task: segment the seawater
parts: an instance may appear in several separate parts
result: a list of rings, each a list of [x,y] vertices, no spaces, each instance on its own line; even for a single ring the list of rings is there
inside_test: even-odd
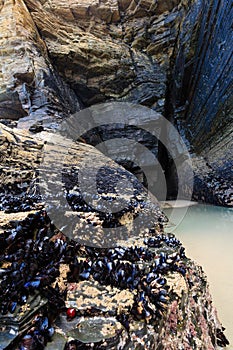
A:
[[[202,266],[209,283],[214,305],[217,309],[219,319],[226,329],[225,333],[230,343],[226,350],[233,350],[233,209],[224,208],[215,206],[198,204],[187,208],[187,211],[182,220],[180,220],[184,212],[184,208],[168,209],[163,209],[168,217],[172,214],[173,221],[176,225],[176,215],[180,222],[177,226],[165,228],[167,232],[173,232],[182,243],[186,250],[186,255]]]

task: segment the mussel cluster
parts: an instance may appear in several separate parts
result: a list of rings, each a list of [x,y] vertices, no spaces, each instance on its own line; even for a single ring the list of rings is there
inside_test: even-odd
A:
[[[134,293],[133,306],[126,312],[117,313],[117,319],[128,333],[130,329],[130,321],[135,320],[141,320],[156,327],[160,318],[164,316],[168,305],[176,296],[172,294],[167,283],[166,277],[169,272],[176,272],[186,276],[186,257],[183,247],[173,234],[157,233],[154,229],[150,230],[150,237],[144,239],[144,243],[140,246],[126,247],[119,246],[114,248],[98,248],[83,246],[61,234],[49,219],[45,210],[29,214],[22,222],[14,221],[7,225],[4,231],[0,236],[1,241],[0,298],[0,317],[14,316],[27,306],[31,297],[38,294],[43,296],[47,300],[47,304],[39,310],[28,327],[21,333],[14,348],[18,350],[42,350],[52,339],[54,331],[53,324],[58,315],[67,313],[67,322],[69,318],[85,316],[85,311],[78,310],[68,313],[65,302],[68,290],[61,289],[56,280],[60,273],[60,264],[66,264],[69,268],[66,278],[69,283],[76,283],[87,280],[96,281],[101,285],[115,287],[121,290],[127,289]],[[73,340],[65,345],[65,349],[84,349],[84,345],[79,340]]]
[[[37,293],[43,295],[48,301],[47,309],[43,311],[43,315],[37,317],[30,332],[23,338],[20,349],[43,349],[47,341],[51,338],[53,331],[51,324],[53,319],[64,306],[65,294],[60,293],[58,286],[52,287],[52,285],[59,273],[59,264],[63,260],[65,255],[72,256],[77,252],[75,243],[70,245],[63,240],[58,238],[53,240],[51,239],[57,232],[55,228],[49,220],[45,211],[41,211],[34,214],[29,214],[27,218],[20,222],[13,221],[10,228],[6,228],[0,236],[1,240],[1,253],[0,258],[1,262],[0,297],[0,317],[3,318],[7,316],[13,319],[16,314],[20,314],[23,309],[28,306],[28,302],[31,296]]]
[[[42,210],[33,214],[29,214],[27,218],[20,222],[12,222],[11,227],[5,229],[1,237],[1,256],[0,311],[1,316],[17,313],[27,304],[28,298],[38,292],[48,299],[48,304],[41,314],[35,318],[33,325],[22,338],[19,349],[42,349],[52,336],[53,332],[52,322],[60,312],[65,310],[66,291],[60,291],[58,285],[54,283],[59,275],[59,267],[61,263],[69,264],[70,270],[67,275],[68,282],[76,282],[84,280],[93,279],[104,285],[114,286],[122,289],[137,290],[134,306],[130,312],[132,318],[151,320],[161,315],[168,302],[166,279],[162,276],[168,271],[178,271],[184,274],[185,270],[181,262],[185,256],[184,251],[179,241],[171,234],[167,235],[163,234],[146,239],[143,247],[132,247],[128,248],[120,247],[109,249],[101,249],[81,246],[73,241],[61,236],[56,228],[51,222],[45,211]],[[117,316],[127,330],[129,321],[127,315],[119,315]],[[78,260],[77,256],[83,256],[82,260]],[[176,248],[176,254],[172,248]]]
[[[41,203],[41,196],[36,181],[34,181],[33,187],[32,185],[32,181],[29,179],[21,182],[8,185],[5,185],[0,188],[0,211],[5,211],[5,213],[24,212],[29,211],[35,208],[37,203]],[[30,185],[33,189],[30,191]]]
[[[56,228],[51,223],[45,211],[41,211],[34,214],[29,214],[28,217],[19,224],[15,223],[15,227],[5,230],[1,237],[1,253],[0,257],[1,261],[6,267],[1,269],[0,298],[0,302],[1,306],[0,311],[2,315],[8,312],[14,312],[16,304],[23,305],[29,295],[35,291],[51,285],[59,274],[59,265],[65,257],[73,256],[77,251],[75,243],[69,245],[66,241],[59,238],[53,240],[50,238],[57,234]]]
[[[137,216],[137,212],[144,210],[148,204],[147,197],[147,191],[137,179],[131,174],[120,168],[115,169],[110,167],[102,166],[99,170],[96,176],[96,193],[82,191],[77,183],[79,171],[75,166],[63,170],[62,177],[64,185],[67,202],[74,212],[84,212],[88,213],[95,212],[102,223],[102,228],[112,228],[121,226],[119,219],[126,213],[130,213],[135,217]],[[152,213],[156,216],[156,220],[152,219],[153,223],[156,221],[166,222],[167,218],[161,212],[157,203],[155,205],[151,204],[153,207]],[[116,183],[118,188],[122,189],[120,194],[116,188]],[[130,183],[132,187],[128,188],[126,184]],[[111,210],[104,204],[111,205]],[[141,226],[143,227],[143,222],[141,222]]]
[[[131,313],[136,319],[140,319],[151,320],[161,316],[168,302],[168,287],[166,287],[166,279],[164,276],[169,271],[177,271],[184,275],[186,271],[182,261],[185,257],[184,250],[179,241],[171,234],[167,235],[163,234],[145,240],[145,247],[132,247],[128,248],[118,247],[111,249],[98,250],[93,248],[86,248],[90,257],[83,261],[78,261],[76,256],[70,265],[70,271],[67,278],[71,282],[77,282],[81,280],[86,280],[92,277],[95,280],[104,285],[108,285],[122,289],[137,290],[135,298],[135,303]],[[174,249],[169,255],[169,247],[177,248],[174,254]],[[149,247],[157,248],[155,251],[147,248]],[[162,250],[158,254],[158,247]]]

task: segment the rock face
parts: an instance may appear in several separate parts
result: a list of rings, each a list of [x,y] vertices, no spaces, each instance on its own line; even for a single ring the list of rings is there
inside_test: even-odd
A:
[[[187,12],[187,1],[159,1],[155,3],[142,1],[138,3],[133,1],[87,2],[70,1],[65,3],[61,1],[43,2],[38,0],[15,3],[4,1],[2,7],[3,33],[9,33],[3,35],[3,46],[6,47],[2,71],[8,70],[8,74],[3,74],[3,91],[14,87],[20,83],[12,77],[17,76],[23,78],[21,70],[28,73],[33,72],[30,79],[21,81],[27,86],[31,86],[32,80],[36,86],[41,87],[37,78],[33,78],[33,74],[42,73],[46,75],[44,95],[49,99],[50,93],[58,95],[58,101],[51,99],[54,108],[60,110],[55,102],[63,102],[59,98],[68,99],[70,111],[75,107],[68,98],[74,96],[68,91],[62,95],[58,92],[65,88],[52,68],[51,63],[63,78],[72,88],[82,103],[86,106],[111,99],[126,100],[130,102],[140,103],[152,107],[158,111],[164,111],[165,97],[170,65],[181,21]],[[6,57],[12,62],[11,51],[16,52],[19,64],[8,65]],[[18,47],[14,45],[14,40],[21,44],[24,55],[17,55]],[[8,21],[13,29],[10,33],[7,29]],[[6,44],[6,37],[12,38]],[[27,51],[23,42],[27,41]],[[39,105],[32,101],[32,105]],[[27,115],[32,112],[27,110]]]
[[[194,159],[195,184],[193,198],[220,205],[232,206],[231,180],[232,176],[232,93],[232,46],[230,41],[232,30],[230,26],[232,14],[231,4],[229,0],[220,4],[217,0],[161,1],[154,2],[142,0],[138,2],[125,0],[115,1],[60,1],[20,0],[15,2],[8,0],[2,1],[0,9],[1,13],[0,100],[0,119],[20,119],[18,126],[36,131],[42,129],[41,122],[47,127],[54,128],[60,120],[83,107],[111,100],[124,101],[143,104],[161,113],[176,126],[187,141]],[[167,151],[152,139],[148,139],[146,143],[157,155],[164,169],[168,183],[168,197],[173,198],[176,194],[177,181],[174,163]],[[103,140],[114,135],[114,131],[106,129],[101,131],[98,139]],[[137,174],[138,169],[126,162],[125,167]],[[179,153],[177,146],[167,134],[167,139]],[[91,137],[86,140],[92,144]],[[135,134],[128,130],[128,134]]]
[[[189,138],[193,146],[198,154],[202,154],[204,148],[207,157],[207,161],[214,162],[208,152],[215,147],[218,149],[218,144],[224,138],[219,135],[225,135],[225,145],[229,144],[230,140],[228,136],[232,131],[231,123],[232,119],[232,50],[231,43],[232,29],[230,25],[232,17],[232,10],[230,2],[220,3],[216,1],[211,1],[208,7],[204,11],[203,4],[200,8],[200,24],[195,38],[196,42],[193,62],[188,61],[188,57],[185,57],[184,77],[183,78],[188,87],[185,95],[184,90],[182,98],[187,100],[188,104],[185,114],[186,121],[189,125]],[[223,148],[227,160],[231,157],[227,154],[232,150]],[[192,72],[188,75],[187,69]],[[224,31],[221,30],[224,24]]]
[[[0,221],[2,228],[0,232],[1,246],[1,254],[0,311],[3,318],[15,323],[16,332],[11,333],[10,348],[47,349],[134,349],[176,349],[180,348],[205,350],[216,349],[217,345],[224,346],[228,343],[225,337],[212,303],[206,278],[201,268],[187,258],[183,247],[173,234],[164,234],[163,229],[166,219],[151,196],[147,196],[145,189],[131,174],[89,145],[78,143],[71,146],[65,138],[44,131],[34,136],[25,131],[13,130],[1,124],[0,144],[1,156],[1,186],[0,190],[2,201]],[[37,187],[38,171],[41,166],[41,158],[48,178],[46,191],[42,191],[49,202],[48,212],[54,208],[58,211],[63,208],[60,193],[64,193],[74,215],[79,216],[78,227],[69,227],[66,237],[60,230],[55,217],[51,221],[46,212]],[[86,204],[83,200],[84,193],[80,193],[77,179],[86,161],[94,162],[99,166],[104,165],[98,181],[101,193],[94,197],[96,209]],[[121,186],[121,193],[115,193],[115,198],[123,197],[124,211],[110,216],[98,207],[100,197],[104,197],[105,201],[113,202],[112,183],[114,176],[114,170],[121,174],[121,180],[131,179],[134,186],[133,196],[129,197],[122,191],[128,187]],[[39,294],[48,304],[38,304],[37,317],[25,319],[23,312],[20,321],[24,326],[26,321],[28,326],[22,335],[14,318],[15,307],[19,307],[19,311],[33,309],[30,296]],[[111,248],[104,242],[106,226],[109,231],[120,226],[125,226],[127,235],[111,241]],[[133,221],[142,213],[147,214],[153,225],[145,224],[137,231]],[[51,168],[64,166],[62,181],[47,169],[49,163]],[[89,238],[89,244],[84,245],[81,238],[83,229],[85,239],[93,226],[96,234]],[[85,192],[85,198],[94,193],[91,188],[89,194]],[[65,212],[66,218],[63,223],[68,221],[69,213]],[[24,160],[31,159],[30,166]]]
[[[233,148],[232,127],[232,79],[233,75],[232,54],[232,29],[230,24],[232,20],[232,9],[230,1],[220,2],[214,0],[209,2],[203,1],[195,2],[191,10],[182,24],[182,29],[178,39],[176,58],[173,69],[173,81],[170,91],[170,97],[173,119],[182,134],[184,133],[189,142],[190,151],[194,157],[194,169],[196,176],[196,181],[194,191],[195,198],[219,205],[232,206],[233,195],[231,190],[232,184],[232,152]]]
[[[22,0],[16,1],[7,0],[2,2],[0,9],[0,25],[1,29],[0,40],[1,49],[0,64],[0,118],[17,119],[30,115],[35,121],[43,119],[53,121],[55,116],[56,117],[76,111],[79,104],[75,95],[56,73],[49,60],[45,43],[41,39],[37,29],[26,6]]]
[[[149,202],[146,201],[147,192],[134,176],[105,156],[93,147],[82,143],[72,143],[63,136],[42,132],[38,140],[24,132],[15,130],[12,132],[9,128],[2,126],[1,167],[1,209],[9,212],[33,210],[41,200],[40,193],[43,195],[43,199],[49,204],[47,210],[57,226],[62,227],[69,222],[71,226],[67,225],[67,233],[71,232],[80,242],[94,246],[113,246],[121,240],[128,239],[133,235],[135,231],[143,233],[149,229],[150,222],[159,221],[167,221],[164,215],[160,212],[157,200],[151,196]],[[105,240],[104,231],[101,227],[105,227],[109,231],[115,221],[116,227],[121,225],[125,217],[131,222],[138,215],[137,226],[128,226],[122,231],[112,232],[112,236]],[[74,226],[75,220],[69,217],[70,206],[74,210],[79,212],[80,221],[77,222],[77,227]],[[90,184],[95,177],[95,168],[100,169],[98,176],[98,192]],[[83,224],[91,214],[90,219],[95,223],[94,227],[88,231]],[[80,174],[84,179],[87,175],[91,180],[86,186],[76,179]],[[80,205],[74,199],[83,195],[84,189],[86,194]],[[38,168],[40,172],[40,192],[37,184]],[[66,187],[65,194],[63,190],[64,182]],[[16,143],[12,150],[10,145]],[[15,198],[10,199],[13,193]],[[94,172],[94,178],[90,172]],[[68,207],[65,200],[69,202]],[[6,165],[6,158],[9,157]],[[112,211],[112,215],[107,213]]]
[[[91,146],[84,143],[72,143],[64,137],[44,130],[55,128],[65,118],[75,112],[99,102],[116,101],[132,102],[150,107],[176,125],[186,142],[192,155],[195,180],[193,198],[217,204],[232,206],[232,60],[231,29],[232,9],[230,1],[204,0],[138,0],[75,1],[1,0],[0,5],[0,119],[6,124],[19,126],[21,131],[1,125],[0,144],[1,163],[0,168],[0,241],[1,245],[0,264],[0,324],[3,335],[0,348],[52,349],[164,349],[215,349],[228,344],[213,307],[206,278],[200,267],[186,257],[183,246],[174,236],[163,231],[166,220],[157,202],[134,176]],[[107,126],[83,135],[86,142],[94,145],[117,136],[128,138],[136,136],[161,162],[170,186],[168,196],[176,196],[177,184],[174,160],[161,142],[126,125],[118,125],[112,129]],[[99,166],[97,194],[92,187],[83,194],[76,182],[80,173],[87,178],[95,178],[88,164]],[[133,172],[139,171],[120,156],[120,147],[110,156]],[[165,144],[170,144],[179,159],[179,146],[165,127]],[[76,316],[71,320],[67,320],[66,308],[75,308]],[[134,123],[143,127],[147,122],[148,114],[143,115]],[[108,203],[113,210],[117,202],[123,205],[123,209],[109,214]],[[49,205],[45,208],[41,194]],[[39,133],[34,136],[24,129]],[[39,170],[41,183],[38,188]]]
[[[111,99],[121,99],[133,102],[139,102],[159,109],[163,106],[166,88],[166,77],[169,66],[169,61],[172,53],[182,8],[178,1],[170,2],[164,2],[160,1],[155,4],[151,1],[146,2],[120,1],[113,0],[108,2],[78,1],[63,2],[55,1],[50,2],[28,1],[26,3],[30,10],[32,17],[38,28],[48,48],[52,60],[58,71],[72,87],[85,106]],[[169,10],[174,12],[169,14]]]

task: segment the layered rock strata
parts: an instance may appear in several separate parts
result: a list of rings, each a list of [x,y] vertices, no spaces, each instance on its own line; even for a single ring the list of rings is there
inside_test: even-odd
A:
[[[232,44],[232,30],[231,26],[233,13],[230,1],[214,1],[196,1],[182,24],[180,33],[178,37],[174,64],[170,89],[171,112],[173,121],[177,126],[181,134],[185,135],[190,151],[194,158],[194,171],[196,175],[194,198],[219,205],[232,206],[233,201],[232,184],[232,153],[233,147],[232,108],[233,104],[232,89],[233,85]]]
[[[18,119],[30,115],[34,121],[39,120],[48,120],[52,123],[54,119],[66,115],[77,110],[78,106],[78,101],[75,95],[67,85],[62,80],[54,69],[49,59],[46,46],[39,34],[35,24],[24,2],[20,0],[16,1],[7,0],[2,2],[0,9],[0,25],[1,29],[0,40],[0,101],[0,118],[11,119]]]
[[[232,173],[232,112],[232,69],[231,29],[230,25],[232,14],[230,1],[223,2],[215,1],[157,1],[156,3],[142,1],[74,2],[28,0],[15,2],[3,1],[1,7],[1,68],[0,87],[1,118],[20,119],[17,126],[35,131],[43,129],[42,123],[47,127],[54,128],[60,120],[79,109],[79,104],[83,107],[110,100],[126,101],[146,105],[163,114],[167,118],[178,127],[180,133],[189,140],[190,150],[196,160],[194,167],[195,177],[194,198],[219,205],[232,206],[232,193],[231,189]],[[168,196],[172,197],[176,196],[177,179],[174,162],[162,145],[149,138],[147,142],[156,154],[159,147],[158,157],[165,171],[169,189]],[[114,136],[114,131],[107,129],[100,131],[99,140]],[[139,170],[125,160],[124,165],[134,173]],[[226,17],[227,27],[223,30]],[[173,143],[168,134],[168,142]],[[175,143],[173,147],[180,151]]]

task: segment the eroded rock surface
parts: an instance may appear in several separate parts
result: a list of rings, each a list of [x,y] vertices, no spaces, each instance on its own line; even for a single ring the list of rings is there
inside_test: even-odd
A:
[[[1,31],[0,118],[11,120],[21,118],[17,125],[22,128],[31,128],[33,132],[40,131],[45,127],[54,128],[64,118],[83,107],[110,100],[126,101],[146,105],[161,113],[175,125],[179,131],[188,141],[190,152],[196,160],[194,165],[195,179],[194,195],[196,199],[219,205],[232,206],[232,74],[232,47],[231,43],[232,31],[231,26],[232,10],[230,0],[220,5],[217,0],[161,1],[134,1],[123,0],[99,1],[60,1],[20,0],[15,2],[8,0],[1,3]],[[176,196],[177,179],[173,161],[166,150],[156,144],[155,148],[159,149],[159,160],[163,167],[168,183],[168,197],[172,198]],[[100,140],[111,134],[111,130],[105,129],[98,135]],[[179,154],[179,147],[167,134],[168,140]],[[125,162],[126,167],[135,173],[138,172]],[[149,139],[150,149],[154,147]],[[129,134],[133,135],[133,130],[128,130]]]
[[[183,5],[178,2],[149,2],[119,1],[114,0],[109,2],[77,1],[64,2],[54,1],[50,2],[28,1],[26,3],[37,26],[47,46],[54,65],[56,66],[59,72],[71,86],[85,105],[90,105],[98,102],[102,102],[112,98],[142,103],[151,106],[153,105],[159,109],[163,106],[166,88],[166,77],[178,28],[180,16],[182,15]]]
[[[50,102],[54,109],[61,113],[61,105],[71,111],[76,107],[74,95],[59,78],[53,67],[72,88],[82,103],[86,106],[111,99],[119,99],[151,106],[159,111],[163,111],[171,58],[174,52],[174,47],[179,30],[180,24],[187,11],[187,1],[161,1],[155,2],[113,1],[105,2],[71,1],[67,2],[59,1],[44,2],[28,0],[24,3],[20,1],[15,4],[10,1],[4,1],[1,10],[2,18],[4,57],[2,65],[2,88],[4,93],[10,89],[14,91],[16,86],[23,85],[28,93],[22,91],[18,101],[24,112],[15,114],[15,119],[32,113],[36,107],[46,112],[40,99]],[[19,63],[12,61],[12,52]],[[15,101],[18,98],[15,92]],[[41,93],[37,92],[41,87]],[[6,42],[9,37],[10,41]]]
[[[78,101],[75,95],[57,74],[52,66],[48,56],[46,45],[40,36],[33,20],[24,2],[20,0],[15,1],[7,0],[2,2],[0,9],[0,25],[1,29],[0,40],[1,49],[0,62],[0,118],[17,119],[30,115],[35,121],[44,119],[52,122],[51,117],[57,117],[68,114],[78,109]]]
[[[73,143],[61,136],[46,132],[33,136],[24,130],[18,131],[1,126],[0,143],[0,195],[1,291],[0,295],[2,331],[7,344],[29,348],[66,349],[103,348],[146,349],[216,349],[217,345],[225,346],[227,342],[213,307],[205,275],[197,265],[185,256],[184,249],[174,235],[163,235],[163,225],[166,220],[153,196],[148,199],[144,187],[128,172],[87,144]],[[3,0],[0,4],[0,118],[5,122],[19,119],[18,127],[40,133],[45,126],[52,128],[64,118],[83,107],[110,100],[126,101],[143,104],[163,113],[189,141],[189,149],[193,156],[195,176],[194,198],[216,204],[232,206],[232,127],[231,118],[232,51],[229,45],[231,16],[230,1],[180,1],[75,1]],[[92,198],[93,192],[84,194],[96,209],[85,203],[76,182],[78,173],[88,168],[88,163],[103,167],[99,180],[101,193]],[[168,156],[152,138],[143,141],[162,161],[168,179],[173,180],[175,171]],[[94,144],[121,133],[123,129],[119,128],[114,130],[102,129],[96,135],[90,134],[85,140]],[[103,196],[105,201],[113,202],[120,198],[125,209],[119,214],[103,215]],[[114,178],[117,174],[125,191],[125,180],[132,182],[135,192],[133,197],[119,191],[113,192]],[[50,175],[48,182],[41,189],[50,205],[47,212],[38,185],[38,170]],[[105,240],[106,229],[124,227],[122,236],[116,234]],[[33,298],[39,292],[40,297],[36,319],[31,311]],[[133,222],[142,213],[150,220],[135,229]],[[77,316],[71,321],[67,321],[67,307],[75,307]],[[167,133],[167,140],[179,155],[179,147]],[[61,198],[68,200],[69,212],[60,207]],[[67,224],[74,215],[79,216],[76,225]],[[41,170],[42,154],[46,149],[47,155]],[[131,136],[136,132],[127,128],[124,135]],[[55,178],[61,168],[64,177]],[[89,344],[90,328],[95,330]],[[54,226],[47,214],[56,221]],[[66,236],[59,231],[62,226]],[[100,243],[106,247],[100,250]],[[141,123],[147,122],[143,116]],[[138,132],[139,139],[144,137]]]
[[[46,307],[38,309],[37,317],[28,319],[28,329],[14,334],[14,343],[17,349],[21,346],[31,349],[35,348],[80,349],[136,349],[175,349],[182,347],[189,349],[216,349],[217,345],[224,346],[228,343],[225,337],[212,303],[206,278],[201,268],[187,258],[183,247],[173,234],[164,234],[163,229],[165,218],[155,201],[151,197],[147,197],[142,185],[133,179],[136,192],[133,198],[124,200],[125,208],[120,216],[111,216],[105,223],[109,229],[119,223],[126,228],[129,239],[115,241],[114,247],[96,247],[80,244],[80,237],[84,225],[97,227],[97,235],[93,237],[100,244],[98,236],[104,238],[103,222],[100,210],[94,210],[84,203],[77,188],[77,172],[67,169],[80,171],[83,158],[105,165],[108,160],[108,169],[119,169],[125,177],[132,179],[132,175],[89,145],[77,143],[67,152],[67,140],[60,136],[56,139],[52,133],[42,132],[36,136],[1,126],[1,173],[9,166],[10,176],[2,177],[1,194],[5,201],[1,211],[1,274],[0,313],[13,321],[13,315],[17,306],[21,309],[26,306],[30,309],[30,296],[38,293],[49,302]],[[57,147],[52,152],[63,154],[65,173],[63,190],[67,191],[67,197],[73,213],[81,217],[81,226],[70,230],[66,236],[51,222],[37,189],[37,173],[45,146],[52,147],[55,143]],[[17,212],[13,199],[20,195],[22,203],[32,191],[37,195],[24,211],[36,209],[27,215],[17,213],[14,218],[7,219],[12,211]],[[133,216],[148,211],[153,225],[142,228],[139,232],[131,230]],[[108,182],[104,182],[104,197],[110,200],[112,196]],[[31,165],[26,168],[24,160],[27,153],[31,154]],[[59,196],[49,205],[59,210]],[[53,192],[49,186],[46,192],[47,197]],[[20,173],[20,166],[24,170],[22,179]],[[51,159],[56,165],[56,156]],[[56,183],[55,178],[50,178],[51,182]],[[12,192],[14,185],[18,192]],[[59,182],[57,189],[62,187]],[[9,191],[13,198],[8,197]]]

